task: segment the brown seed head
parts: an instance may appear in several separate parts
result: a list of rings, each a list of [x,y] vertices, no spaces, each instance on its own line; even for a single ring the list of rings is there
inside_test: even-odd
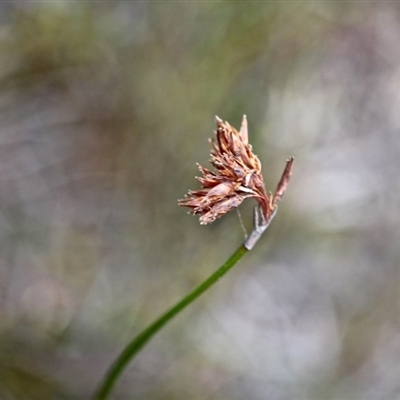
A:
[[[265,220],[271,216],[277,203],[283,195],[290,177],[293,158],[288,160],[284,173],[273,196],[266,193],[261,169],[261,164],[257,156],[252,152],[252,148],[248,141],[247,119],[244,114],[239,132],[227,122],[216,117],[217,130],[215,132],[215,138],[210,140],[212,148],[210,162],[214,166],[215,172],[199,165],[197,166],[203,177],[195,177],[202,185],[201,189],[188,192],[185,198],[178,201],[179,205],[189,207],[193,215],[200,214],[200,224],[208,224],[240,205],[245,198],[254,198],[258,201]]]

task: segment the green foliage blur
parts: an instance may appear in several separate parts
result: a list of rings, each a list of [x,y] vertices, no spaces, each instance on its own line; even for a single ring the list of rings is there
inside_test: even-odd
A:
[[[274,190],[288,156],[295,156],[294,175],[273,224],[257,246],[221,282],[156,337],[128,369],[115,391],[113,399],[170,400],[400,399],[399,370],[399,284],[397,232],[399,228],[399,105],[400,6],[396,3],[358,2],[113,1],[99,2],[0,2],[0,400],[88,399],[111,362],[133,336],[218,267],[245,239],[237,213],[233,212],[209,226],[203,226],[176,203],[190,189],[198,188],[196,162],[208,167],[209,139],[213,134],[215,114],[239,128],[243,113],[248,116],[250,141],[262,162],[267,189]],[[239,208],[245,227],[251,230],[252,201]]]

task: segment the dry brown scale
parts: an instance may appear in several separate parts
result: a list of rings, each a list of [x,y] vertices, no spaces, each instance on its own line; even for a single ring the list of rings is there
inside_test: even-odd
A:
[[[271,221],[277,210],[277,204],[285,192],[291,175],[293,157],[289,158],[280,180],[274,193],[267,193],[265,189],[260,160],[253,152],[251,146],[248,142],[248,127],[246,115],[244,114],[239,132],[227,122],[216,117],[217,130],[215,132],[215,138],[209,140],[212,146],[210,163],[214,166],[215,171],[210,170],[198,164],[198,168],[203,176],[195,178],[202,184],[202,189],[189,191],[185,198],[178,201],[179,205],[189,207],[192,214],[200,216],[200,224],[208,224],[240,205],[246,198],[255,198],[259,204],[259,208],[255,210],[254,230],[245,243],[247,248],[252,248]]]

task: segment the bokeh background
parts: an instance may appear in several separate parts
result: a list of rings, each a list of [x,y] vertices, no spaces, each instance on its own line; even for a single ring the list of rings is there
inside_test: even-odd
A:
[[[215,114],[239,128],[242,114],[247,114],[253,149],[262,161],[267,187],[273,190],[288,156],[295,156],[294,175],[274,223],[256,247],[228,275],[160,333],[137,357],[116,387],[112,399],[169,400],[328,400],[400,400],[400,277],[399,273],[400,183],[400,4],[396,2],[272,1],[183,1],[27,2],[0,2],[0,399],[9,400],[87,399],[123,346],[146,325],[216,269],[243,242],[244,234],[236,211],[205,227],[176,204],[188,189],[198,188],[196,162],[207,165]],[[251,229],[252,200],[240,207],[244,225]]]

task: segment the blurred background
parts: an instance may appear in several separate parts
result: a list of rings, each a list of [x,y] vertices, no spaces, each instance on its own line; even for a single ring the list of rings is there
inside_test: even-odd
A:
[[[263,165],[267,189],[274,189],[288,156],[295,156],[294,175],[273,224],[257,245],[226,277],[171,323],[136,358],[114,390],[112,399],[171,400],[327,400],[400,400],[400,289],[398,232],[400,225],[400,135],[400,5],[395,2],[237,2],[175,1],[31,2],[0,2],[0,398],[6,400],[88,399],[120,349],[151,321],[209,275],[243,242],[244,234],[236,211],[205,227],[176,203],[190,189],[198,189],[196,161],[208,167],[209,139],[213,134],[215,114],[239,128],[242,115],[248,115],[250,140]],[[250,229],[253,203],[250,199],[240,209],[245,226]]]

